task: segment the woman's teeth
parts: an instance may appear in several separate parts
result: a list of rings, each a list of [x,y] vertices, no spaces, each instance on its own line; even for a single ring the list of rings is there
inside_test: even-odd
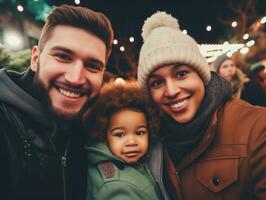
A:
[[[176,109],[181,107],[186,104],[187,100],[182,100],[184,101],[181,101],[177,103],[170,105],[170,107]]]

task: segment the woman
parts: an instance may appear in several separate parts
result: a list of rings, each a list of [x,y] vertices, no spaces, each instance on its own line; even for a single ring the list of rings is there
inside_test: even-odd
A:
[[[197,43],[189,36],[181,33],[177,20],[164,12],[157,12],[145,21],[142,31],[144,42],[140,52],[138,74],[138,80],[148,91],[156,105],[161,109],[161,123],[160,134],[162,143],[153,146],[150,159],[150,167],[155,178],[159,184],[165,199],[180,199],[193,200],[198,199],[202,200],[227,199],[241,200],[246,199],[266,199],[266,109],[261,107],[254,107],[243,101],[233,98],[230,84],[215,73],[211,72],[205,59],[200,54]]]
[[[233,59],[225,54],[224,54],[216,58],[213,64],[214,70],[220,75],[228,81],[230,82],[233,89],[233,96],[237,98],[240,98],[242,90],[244,89],[244,84],[249,81],[249,80],[243,72],[238,68],[237,67]]]

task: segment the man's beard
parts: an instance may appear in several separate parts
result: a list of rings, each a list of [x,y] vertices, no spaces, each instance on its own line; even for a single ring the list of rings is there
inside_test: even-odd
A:
[[[54,82],[52,81],[49,82],[48,88],[46,88],[44,84],[39,78],[39,65],[38,68],[34,76],[33,81],[33,85],[34,95],[41,104],[51,113],[55,120],[61,123],[67,123],[70,121],[74,121],[81,120],[82,115],[95,103],[99,95],[99,94],[95,96],[88,99],[86,103],[82,106],[78,112],[70,115],[67,115],[63,112],[59,112],[54,109],[52,105],[52,101],[50,97],[49,96],[49,92],[54,86]],[[90,96],[92,92],[91,88],[87,95]]]

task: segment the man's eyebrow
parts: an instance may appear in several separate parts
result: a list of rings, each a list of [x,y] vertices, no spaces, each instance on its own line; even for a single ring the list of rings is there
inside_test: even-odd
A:
[[[51,48],[52,51],[56,51],[57,50],[66,52],[70,54],[74,54],[75,53],[71,50],[67,48],[60,46],[55,46]]]

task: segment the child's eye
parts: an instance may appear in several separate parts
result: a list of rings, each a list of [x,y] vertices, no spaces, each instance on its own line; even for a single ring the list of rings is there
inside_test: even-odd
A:
[[[125,136],[126,135],[122,132],[118,132],[114,133],[114,136],[117,137],[121,138]]]
[[[182,71],[178,71],[176,74],[176,78],[181,78],[187,74],[188,74],[188,71],[184,70],[180,70]]]
[[[138,132],[137,130],[136,135],[141,136],[146,134],[146,131],[142,130],[139,131]]]

